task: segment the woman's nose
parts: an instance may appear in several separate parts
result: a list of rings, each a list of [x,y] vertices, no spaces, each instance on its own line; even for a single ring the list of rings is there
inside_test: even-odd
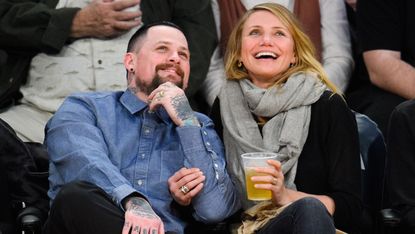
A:
[[[261,41],[260,45],[267,46],[265,45],[270,45],[271,43],[271,39],[270,35],[266,34],[264,34],[261,39]]]

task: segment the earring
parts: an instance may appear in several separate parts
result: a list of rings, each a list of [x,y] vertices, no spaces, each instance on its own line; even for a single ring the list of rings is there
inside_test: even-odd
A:
[[[294,65],[295,64],[291,63],[289,64],[289,68],[293,67]]]
[[[132,68],[130,68],[129,71],[133,73],[134,73],[134,69]]]
[[[238,68],[241,68],[243,65],[242,61],[238,61],[238,65],[237,63]]]

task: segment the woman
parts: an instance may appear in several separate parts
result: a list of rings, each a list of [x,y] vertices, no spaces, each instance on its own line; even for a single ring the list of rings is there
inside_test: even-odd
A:
[[[354,117],[335,87],[328,79],[320,63],[315,59],[313,44],[301,29],[297,20],[287,9],[280,5],[271,3],[256,5],[243,16],[230,36],[225,59],[225,67],[228,79],[213,107],[211,115],[224,141],[228,163],[227,167],[237,185],[246,210],[254,204],[246,199],[244,176],[240,155],[247,152],[262,151],[270,151],[285,155],[276,162],[269,161],[272,169],[257,169],[266,176],[250,177],[254,183],[263,182],[265,184],[256,184],[256,188],[271,190],[273,207],[287,206],[279,215],[261,223],[257,219],[248,228],[252,227],[260,233],[333,233],[335,227],[344,231],[355,232],[361,209],[360,186],[360,165],[357,129]]]
[[[316,49],[317,58],[319,58],[329,78],[342,92],[345,92],[353,71],[353,63],[352,50],[345,4],[343,0],[212,0],[212,6],[217,30],[219,37],[220,45],[213,54],[210,61],[209,71],[203,84],[203,92],[210,107],[219,93],[221,85],[225,82],[225,74],[221,50],[225,49],[230,33],[235,26],[238,20],[247,10],[260,3],[271,2],[281,4],[294,13],[302,24],[304,30],[311,39]]]

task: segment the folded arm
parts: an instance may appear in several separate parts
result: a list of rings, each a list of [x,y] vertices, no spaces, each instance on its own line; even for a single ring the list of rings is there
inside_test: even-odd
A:
[[[405,98],[410,99],[415,98],[415,68],[401,59],[401,53],[398,51],[386,50],[382,50],[370,50],[363,53],[364,61],[367,67],[369,73],[370,79],[372,83],[380,88],[398,95]]]

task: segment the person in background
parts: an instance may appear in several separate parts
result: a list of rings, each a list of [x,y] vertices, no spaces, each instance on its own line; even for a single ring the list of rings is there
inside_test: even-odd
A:
[[[45,124],[61,104],[66,96],[74,92],[82,92],[125,89],[125,83],[117,77],[124,68],[118,57],[124,50],[124,46],[142,22],[147,23],[162,20],[169,20],[181,26],[189,40],[189,47],[194,57],[191,64],[193,77],[188,92],[192,105],[196,107],[199,102],[197,92],[207,72],[209,60],[217,41],[212,12],[209,0],[195,0],[190,3],[185,0],[160,1],[156,0],[117,0],[113,1],[93,0],[45,1],[25,0],[19,1],[5,0],[0,2],[0,50],[5,50],[8,54],[7,63],[0,73],[0,117],[12,127],[23,141],[43,142]],[[21,99],[18,90],[24,95]],[[20,82],[25,84],[19,89]],[[13,79],[21,81],[12,83]]]
[[[226,78],[223,63],[223,56],[226,49],[226,45],[230,33],[243,13],[259,3],[268,2],[279,3],[286,7],[296,15],[302,23],[307,34],[312,40],[317,50],[318,59],[322,64],[327,73],[330,80],[338,87],[340,91],[345,92],[352,74],[354,62],[353,61],[351,43],[349,33],[349,27],[346,12],[344,0],[273,0],[269,1],[259,0],[212,0],[212,8],[214,12],[216,25],[219,36],[220,42],[211,59],[209,72],[204,83],[204,95],[211,107],[222,85]]]
[[[352,233],[357,231],[360,214],[362,209],[359,146],[357,128],[354,115],[349,108],[336,87],[329,79],[315,56],[312,42],[302,30],[294,15],[283,6],[272,3],[265,3],[254,6],[243,16],[230,35],[225,58],[226,73],[228,78],[213,106],[211,115],[219,135],[223,137],[228,165],[228,170],[236,184],[245,212],[251,217],[243,220],[244,225],[239,228],[257,233],[292,233],[295,229],[297,233],[334,233],[335,228]],[[272,202],[255,204],[246,199],[244,175],[240,155],[243,153],[261,151],[279,153],[278,162],[269,161],[270,169],[256,169],[267,175],[251,177],[256,188],[272,191]]]
[[[231,215],[241,207],[233,184],[225,169],[225,160],[222,142],[214,130],[212,121],[205,115],[193,112],[183,91],[188,85],[190,66],[189,62],[190,56],[187,41],[181,29],[172,23],[165,21],[142,26],[131,38],[124,59],[124,65],[127,72],[128,87],[127,91],[84,93],[69,96],[47,124],[45,141],[50,157],[50,189],[48,193],[52,201],[51,211],[45,226],[45,233],[162,233],[166,232],[183,233],[188,221],[182,219],[179,207],[187,207],[197,221],[208,223],[218,222]]]
[[[415,233],[415,162],[415,99],[412,99],[399,104],[394,110],[391,115],[388,131],[388,136],[387,143],[388,147],[387,152],[387,186],[392,207],[401,214],[400,233],[406,234]]]
[[[399,0],[395,1],[381,0],[359,0],[357,3],[357,25],[358,41],[363,52],[363,59],[367,69],[367,74],[364,70],[353,82],[353,89],[348,92],[346,97],[351,108],[368,116],[377,123],[384,136],[387,138],[387,127],[391,113],[398,104],[406,100],[415,98],[415,17],[413,13],[415,9],[415,2],[410,0]]]

